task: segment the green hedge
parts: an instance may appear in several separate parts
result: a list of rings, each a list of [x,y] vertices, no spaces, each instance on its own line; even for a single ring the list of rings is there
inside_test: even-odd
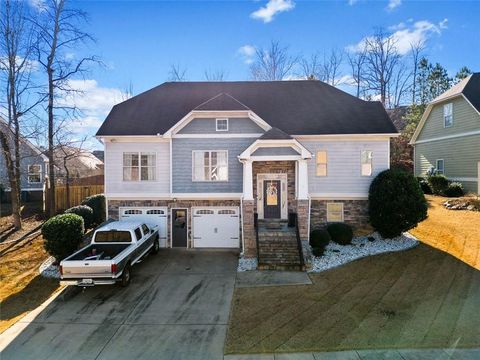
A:
[[[415,227],[418,223],[427,217],[427,202],[418,182],[413,175],[403,171],[395,170],[385,170],[378,175],[371,183],[369,191],[369,215],[371,224],[380,234],[383,238],[390,238],[398,236],[403,232]]]
[[[94,222],[94,217],[92,208],[86,205],[80,205],[73,207],[66,210],[65,213],[70,213],[78,215],[82,217],[84,221],[84,225],[85,229],[88,229],[92,227]]]
[[[346,245],[351,244],[353,237],[353,231],[352,227],[347,224],[343,223],[332,223],[327,226],[327,230],[332,240],[338,244],[342,245]]]
[[[93,211],[93,221],[94,225],[99,225],[106,221],[106,202],[104,194],[98,194],[86,198],[82,201],[82,205],[86,205],[90,207]]]
[[[443,195],[447,197],[460,197],[464,195],[464,191],[463,186],[461,183],[455,182],[453,182],[448,185],[448,188],[443,191]]]
[[[437,195],[442,195],[449,185],[449,181],[444,175],[440,175],[439,174],[435,175],[427,176],[427,180],[431,188],[433,193]]]
[[[53,217],[46,221],[42,227],[42,233],[44,240],[44,246],[46,250],[50,255],[54,256],[57,261],[60,261],[76,251],[83,238],[84,230],[84,223],[81,216],[74,214],[62,214]]]

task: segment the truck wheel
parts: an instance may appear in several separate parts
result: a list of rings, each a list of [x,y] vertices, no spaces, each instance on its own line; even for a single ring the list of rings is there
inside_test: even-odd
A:
[[[152,254],[157,254],[159,251],[159,243],[158,239],[156,239],[153,244],[152,250]]]
[[[120,283],[122,287],[125,287],[129,285],[131,277],[131,268],[130,264],[127,264],[124,269],[122,274],[121,281]]]

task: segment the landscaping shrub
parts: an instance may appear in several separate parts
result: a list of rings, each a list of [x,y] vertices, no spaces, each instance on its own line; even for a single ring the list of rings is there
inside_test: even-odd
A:
[[[418,223],[427,217],[427,202],[417,180],[410,174],[406,172],[397,170],[385,170],[378,175],[371,183],[369,191],[369,211],[370,223],[380,234],[383,238],[390,238],[398,236],[403,232],[415,227]]]
[[[63,214],[52,217],[42,225],[42,233],[44,240],[44,246],[46,250],[50,255],[54,256],[57,261],[60,261],[74,252],[78,247],[82,240],[84,232],[84,223],[81,216],[74,214]]]
[[[462,184],[457,182],[453,182],[448,185],[447,189],[444,190],[443,195],[447,196],[448,197],[459,197],[464,195],[464,192]]]
[[[99,225],[104,222],[105,222],[106,218],[106,202],[104,194],[98,194],[86,198],[82,201],[82,205],[86,205],[90,207],[93,211],[93,225]]]
[[[312,254],[317,257],[323,256],[325,249],[324,247],[313,247],[312,250]]]
[[[324,248],[328,245],[331,240],[330,234],[326,230],[322,230],[316,229],[317,230],[313,230],[310,234],[310,244],[312,248]]]
[[[449,183],[448,179],[443,175],[436,174],[434,175],[428,176],[427,180],[431,188],[433,193],[437,195],[441,195],[448,187]]]
[[[84,225],[85,229],[88,229],[92,227],[94,218],[92,208],[86,205],[79,205],[74,207],[73,207],[66,210],[65,213],[69,213],[76,214],[82,217],[84,221]]]
[[[327,226],[327,230],[332,240],[338,244],[342,245],[346,245],[351,244],[353,237],[353,231],[352,227],[344,223],[332,223]]]
[[[427,180],[423,178],[419,177],[417,179],[421,188],[422,192],[425,194],[433,194],[432,188],[431,187]]]

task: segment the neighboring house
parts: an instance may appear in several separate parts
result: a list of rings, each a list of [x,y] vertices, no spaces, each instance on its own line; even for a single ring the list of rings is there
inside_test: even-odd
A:
[[[474,73],[435,99],[428,105],[422,118],[412,138],[411,143],[414,147],[415,171],[416,176],[425,176],[427,172],[433,169],[440,173],[445,175],[448,179],[457,181],[462,183],[466,191],[480,193],[479,179],[480,175],[480,73]]]
[[[70,183],[74,183],[78,179],[99,177],[103,176],[104,170],[104,163],[90,151],[70,146],[63,146],[62,148],[58,148],[55,152],[56,178],[59,183],[66,183],[67,173],[65,166],[68,168]]]
[[[262,239],[269,236],[264,227],[276,230],[279,246],[270,245],[277,255],[292,244],[292,232],[282,221],[297,213],[299,238],[304,241],[308,239],[310,229],[324,226],[328,222],[344,222],[360,227],[368,221],[367,200],[370,183],[379,172],[389,168],[389,141],[397,132],[381,103],[364,101],[319,81],[276,81],[272,82],[180,82],[163,84],[114,106],[96,135],[105,144],[105,189],[109,217],[119,219],[143,218],[160,225],[163,247],[200,247],[241,248],[247,257],[257,255],[255,213],[259,220],[259,249],[262,254]]]
[[[24,137],[20,138],[20,168],[21,174],[20,178],[21,198],[24,201],[43,201],[43,191],[45,179],[48,169],[48,159],[40,150]],[[6,200],[9,201],[10,197],[10,186],[4,154],[0,150],[0,183],[5,190]],[[10,147],[13,151],[13,134],[7,125],[4,119],[0,118],[0,127],[3,132],[10,135],[11,139],[11,145]]]
[[[104,151],[102,150],[95,150],[91,153],[93,153],[93,155],[103,162],[104,160]]]

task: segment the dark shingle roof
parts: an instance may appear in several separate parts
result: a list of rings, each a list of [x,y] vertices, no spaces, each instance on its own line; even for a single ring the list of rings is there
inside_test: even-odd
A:
[[[475,108],[476,110],[480,112],[480,72],[477,72],[472,74],[468,82],[465,86],[463,90],[463,93],[465,96]]]
[[[221,93],[201,104],[193,110],[214,111],[243,110],[250,110],[249,108],[231,96],[225,93]]]
[[[360,134],[395,133],[396,130],[381,103],[364,101],[320,81],[308,80],[310,81],[274,81],[256,82],[252,81],[236,82],[167,82],[114,106],[97,133],[98,136],[115,135],[148,135],[163,134],[196,107],[213,110],[207,101],[220,94],[227,94],[219,99],[226,104],[228,96],[247,107],[273,127],[281,129],[288,134],[297,135],[332,134]],[[235,102],[228,99],[229,105]]]
[[[292,136],[277,128],[273,127],[272,128],[263,134],[259,139],[264,140],[277,140],[292,139]]]

